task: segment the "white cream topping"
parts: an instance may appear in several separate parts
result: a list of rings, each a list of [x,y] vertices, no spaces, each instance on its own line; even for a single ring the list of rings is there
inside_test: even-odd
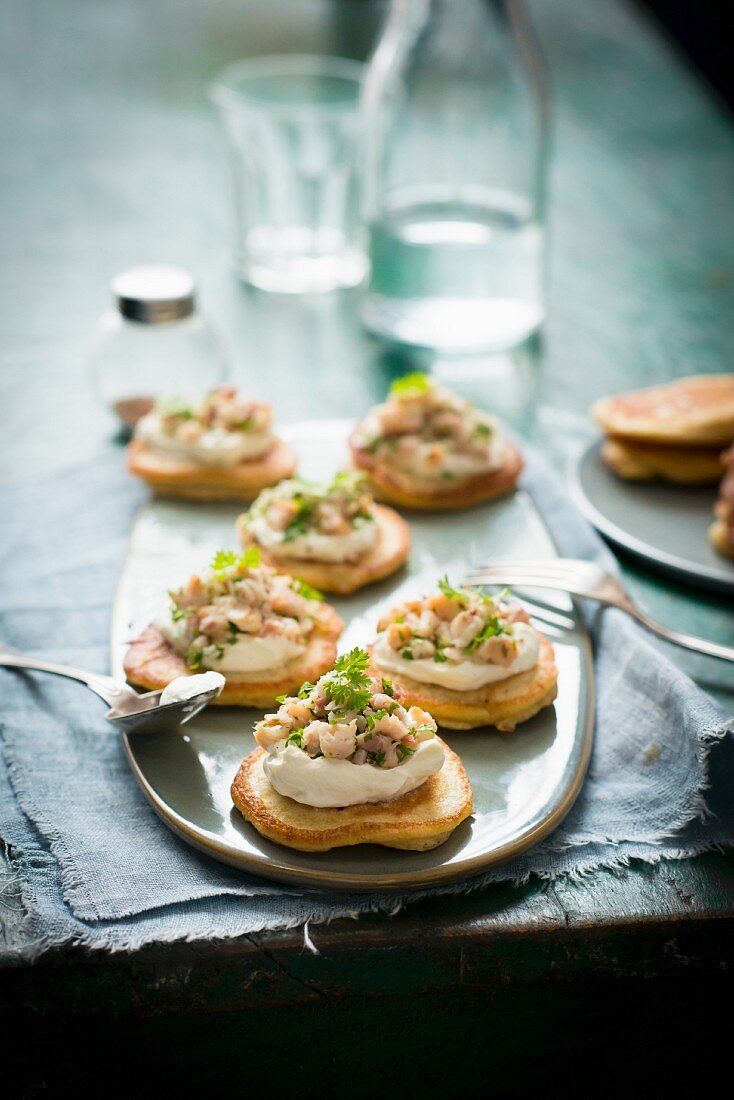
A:
[[[518,652],[511,664],[505,667],[468,658],[459,662],[448,661],[441,663],[429,658],[406,660],[390,646],[384,634],[379,636],[374,647],[374,655],[381,671],[398,675],[402,674],[420,682],[436,684],[455,691],[471,691],[490,683],[497,682],[528,670],[537,664],[539,653],[539,642],[536,632],[530,624],[519,622],[512,625],[512,633],[518,644]]]
[[[397,798],[420,786],[430,775],[439,771],[444,763],[443,746],[433,737],[419,744],[414,754],[396,767],[386,769],[367,764],[354,764],[351,760],[326,757],[310,758],[307,753],[293,745],[286,746],[285,741],[278,742],[264,763],[264,769],[272,785],[279,793],[306,805],[317,807],[339,807],[378,802]]]
[[[188,443],[163,431],[161,416],[153,410],[139,421],[135,433],[137,437],[151,447],[163,453],[195,462],[202,465],[231,467],[241,462],[259,457],[269,449],[274,440],[268,429],[245,431],[226,431],[220,428],[212,428],[204,431],[196,443]]]
[[[239,634],[233,644],[222,645],[223,655],[219,660],[211,649],[205,650],[202,662],[203,667],[231,673],[280,672],[283,665],[301,655],[306,647],[305,643],[301,645],[281,635],[269,635],[265,637],[243,634]],[[178,624],[172,620],[170,613],[163,613],[155,622],[155,626],[177,652],[185,652],[187,645],[182,639]]]
[[[355,561],[363,557],[372,549],[377,539],[377,523],[373,520],[362,521],[347,534],[339,535],[327,535],[315,530],[310,530],[289,541],[284,541],[284,532],[276,530],[268,524],[264,516],[253,516],[248,523],[249,530],[258,544],[266,549],[276,558],[327,562],[332,563]]]
[[[183,702],[209,690],[216,689],[219,696],[225,684],[225,677],[215,670],[204,673],[178,677],[171,681],[163,691],[159,700],[159,706],[175,702]]]

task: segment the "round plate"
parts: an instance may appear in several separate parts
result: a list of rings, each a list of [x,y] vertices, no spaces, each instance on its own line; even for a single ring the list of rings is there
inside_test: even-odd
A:
[[[582,510],[590,521],[608,540],[644,560],[652,567],[685,582],[734,595],[734,564],[718,554],[708,540],[707,531],[713,519],[713,509],[717,496],[716,487],[687,487],[658,482],[628,482],[613,473],[601,459],[601,442],[596,442],[581,455],[576,471],[575,495]]]
[[[369,845],[333,849],[324,853],[299,852],[264,839],[233,807],[229,788],[242,758],[254,748],[253,726],[261,714],[240,708],[211,707],[177,732],[127,735],[123,741],[133,772],[156,812],[184,841],[222,861],[257,875],[288,883],[332,889],[371,890],[402,889],[465,878],[519,854],[549,833],[568,812],[583,782],[591,746],[593,722],[592,664],[588,636],[568,596],[549,593],[538,608],[538,624],[554,645],[560,674],[557,702],[511,734],[485,728],[466,732],[441,731],[442,736],[461,757],[473,787],[475,811],[442,846],[428,852],[410,852]],[[392,577],[348,598],[331,600],[348,626],[340,642],[341,651],[372,641],[381,608],[431,588],[445,571],[458,581],[468,566],[499,556],[556,557],[556,550],[529,496],[519,491],[499,501],[459,513],[410,515],[413,548],[409,565]],[[167,590],[207,563],[218,547],[235,545],[237,506],[154,500],[138,516],[119,584],[112,623],[113,669],[119,675],[126,645],[158,612]],[[298,452],[301,472],[307,478],[329,476],[345,463],[349,423],[328,421],[300,425],[281,432]]]

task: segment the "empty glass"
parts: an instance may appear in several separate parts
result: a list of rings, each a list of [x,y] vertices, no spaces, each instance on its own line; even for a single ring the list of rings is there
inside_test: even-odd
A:
[[[263,289],[284,292],[319,292],[359,283],[367,271],[358,210],[355,145],[357,104],[363,67],[359,63],[341,58],[289,55],[257,58],[236,63],[223,70],[210,93],[218,105],[229,140],[233,173],[236,229],[236,266],[242,278]]]

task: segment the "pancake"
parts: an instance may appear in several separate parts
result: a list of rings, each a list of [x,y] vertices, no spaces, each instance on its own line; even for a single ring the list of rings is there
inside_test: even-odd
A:
[[[247,756],[240,767],[231,788],[233,802],[246,819],[265,837],[282,845],[304,851],[325,851],[333,848],[367,843],[408,850],[425,851],[443,844],[458,825],[473,812],[471,785],[460,758],[442,741],[445,753],[444,766],[417,788],[396,799],[341,808],[320,808],[304,805],[276,791],[264,771],[263,763],[268,754],[260,747]]]
[[[734,438],[734,374],[695,376],[660,385],[601,399],[592,406],[591,413],[607,434],[628,440],[679,445],[724,446]]]
[[[315,625],[304,654],[282,666],[282,674],[278,680],[266,681],[252,673],[225,673],[226,683],[221,693],[210,705],[231,705],[264,708],[273,705],[279,695],[296,694],[303,682],[316,680],[332,667],[337,653],[336,643],[343,628],[343,623],[332,607],[325,606],[325,622]],[[151,625],[130,646],[124,658],[124,668],[127,679],[134,685],[150,690],[161,689],[178,676],[192,675],[182,656],[176,652],[158,629]]]
[[[708,530],[708,536],[711,543],[720,554],[729,558],[734,559],[734,525],[729,525],[724,519],[716,519],[710,526]]]
[[[198,500],[252,500],[264,489],[294,474],[297,462],[295,454],[284,441],[276,439],[267,454],[231,467],[204,466],[175,456],[162,454],[140,440],[133,439],[127,448],[127,464],[129,472],[143,480],[159,495]]]
[[[437,487],[416,483],[415,487],[407,488],[401,478],[397,478],[388,465],[370,452],[351,443],[352,458],[356,467],[366,472],[374,495],[381,500],[410,509],[423,511],[460,509],[472,506],[509,493],[514,489],[524,465],[522,456],[515,446],[506,441],[505,460],[499,469],[466,479],[452,479]]]
[[[244,547],[256,545],[260,548],[263,562],[272,566],[280,572],[299,577],[320,591],[347,595],[396,571],[409,556],[411,543],[409,526],[393,509],[377,504],[375,509],[378,534],[376,543],[364,557],[353,563],[332,563],[276,557],[254,540],[244,521],[244,516],[240,516],[237,522],[237,530]]]
[[[639,442],[607,436],[602,446],[602,460],[623,479],[638,481],[661,480],[679,484],[696,485],[716,484],[722,475],[723,467],[720,455],[720,447],[690,447]]]
[[[439,725],[452,729],[472,729],[484,726],[493,726],[504,732],[514,730],[517,725],[529,719],[554,701],[557,693],[558,670],[555,664],[553,647],[549,640],[537,631],[540,642],[539,662],[532,668],[503,680],[469,691],[457,691],[415,680],[402,673],[386,672],[403,695],[405,707],[416,705],[428,711]],[[380,668],[373,655],[373,672],[381,676]]]

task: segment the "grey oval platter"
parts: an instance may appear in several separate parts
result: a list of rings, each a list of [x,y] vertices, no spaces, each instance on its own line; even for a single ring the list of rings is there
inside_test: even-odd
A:
[[[593,726],[593,676],[589,638],[572,602],[562,594],[544,594],[542,605],[534,593],[539,626],[555,645],[560,689],[555,704],[511,734],[488,729],[441,733],[464,761],[474,791],[475,811],[441,847],[428,852],[410,852],[364,845],[321,853],[302,853],[264,840],[233,808],[229,787],[243,757],[254,747],[253,726],[260,714],[245,709],[212,707],[176,733],[128,735],[122,739],[132,770],[156,813],[184,841],[219,860],[253,874],[286,883],[328,889],[373,890],[403,889],[465,878],[507,860],[541,840],[564,818],[581,788],[591,749]],[[457,514],[411,514],[413,549],[409,565],[394,577],[353,596],[331,600],[347,624],[339,649],[370,642],[381,607],[425,590],[445,571],[458,580],[464,567],[499,556],[556,557],[554,545],[529,496],[520,491],[499,501]],[[219,546],[235,546],[234,522],[241,506],[153,500],[138,515],[119,583],[112,622],[113,669],[120,676],[126,644],[155,616],[167,589],[205,565]],[[320,420],[284,429],[281,434],[296,448],[304,477],[329,476],[345,463],[348,422]]]
[[[688,487],[656,482],[649,483],[625,481],[616,476],[601,459],[601,442],[595,442],[581,455],[576,468],[575,495],[583,512],[600,533],[611,542],[645,561],[652,567],[681,581],[734,595],[734,564],[717,553],[708,540],[707,530],[713,519],[713,509],[717,494],[715,487]]]

